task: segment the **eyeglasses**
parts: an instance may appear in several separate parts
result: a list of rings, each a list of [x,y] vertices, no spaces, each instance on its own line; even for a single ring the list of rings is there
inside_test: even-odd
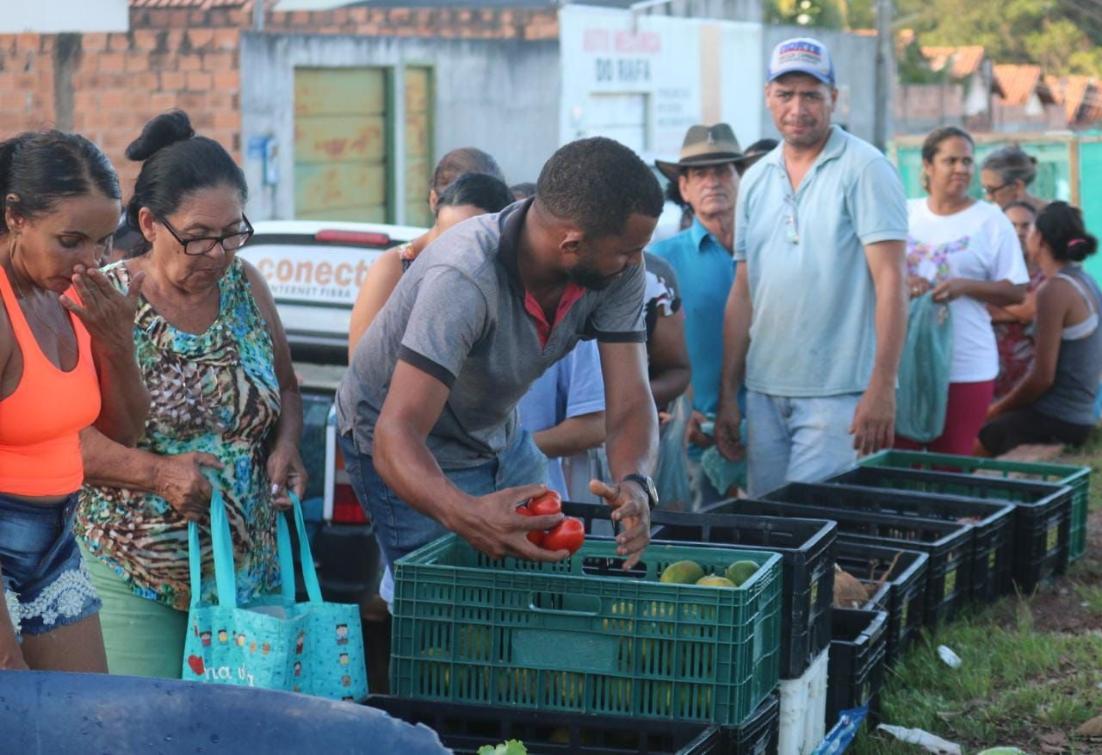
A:
[[[244,246],[253,234],[254,230],[246,216],[242,213],[242,222],[246,229],[221,236],[204,236],[185,239],[180,234],[168,221],[162,218],[157,218],[182,246],[186,255],[199,256],[207,254],[213,250],[215,246],[220,244],[225,252],[233,252]]]
[[[1011,181],[996,187],[992,187],[984,186],[982,188],[987,197],[991,197],[1001,190],[1010,186],[1015,182]]]

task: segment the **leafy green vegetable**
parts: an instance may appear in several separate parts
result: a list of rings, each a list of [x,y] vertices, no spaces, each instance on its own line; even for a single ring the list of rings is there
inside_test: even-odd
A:
[[[510,740],[502,744],[496,746],[492,745],[487,745],[480,747],[476,755],[528,755],[527,750],[523,743],[517,740]]]

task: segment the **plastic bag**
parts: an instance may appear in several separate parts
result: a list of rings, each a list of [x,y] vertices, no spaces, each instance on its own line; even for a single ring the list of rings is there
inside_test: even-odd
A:
[[[671,419],[660,428],[659,449],[658,458],[654,477],[659,499],[659,507],[686,511],[692,500],[689,476],[687,454],[686,429],[691,413],[691,407],[687,398],[683,395],[674,401],[670,406]]]
[[[896,434],[920,442],[930,442],[941,436],[944,431],[952,357],[953,336],[950,312],[947,304],[934,302],[930,292],[911,301],[906,338],[900,366],[897,393]]]

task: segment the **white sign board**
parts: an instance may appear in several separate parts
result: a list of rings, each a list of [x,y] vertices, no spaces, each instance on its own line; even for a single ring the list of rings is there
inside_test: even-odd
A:
[[[759,138],[763,104],[763,37],[761,24],[756,23],[635,15],[628,11],[568,4],[559,11],[562,86],[560,133],[563,142],[587,136],[607,136],[619,140],[647,157],[675,158],[688,127],[697,123],[729,122],[743,146]]]
[[[129,1],[125,0],[8,0],[0,4],[0,33],[6,34],[31,32],[44,34],[88,32],[124,32],[129,30]]]

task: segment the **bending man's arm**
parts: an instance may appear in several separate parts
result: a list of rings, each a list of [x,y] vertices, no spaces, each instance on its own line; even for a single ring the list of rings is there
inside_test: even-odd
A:
[[[403,360],[398,360],[390,387],[374,429],[374,462],[376,470],[398,497],[419,512],[434,519],[469,542],[473,547],[496,559],[508,555],[543,561],[557,561],[569,555],[566,551],[548,551],[528,542],[527,531],[551,529],[563,516],[528,517],[516,512],[516,505],[544,491],[545,486],[533,485],[505,489],[480,497],[468,495],[449,481],[426,446],[428,436],[443,410],[450,390],[443,382]]]
[[[606,418],[607,454],[613,479],[619,483],[614,489],[602,483],[591,487],[615,508],[612,517],[624,526],[617,538],[619,555],[627,557],[625,569],[637,563],[650,539],[650,522],[649,501],[645,489],[633,482],[623,483],[624,476],[631,474],[652,476],[657,458],[658,438],[657,412],[651,395],[647,373],[645,345],[633,342],[603,342],[599,345],[606,400]]]

